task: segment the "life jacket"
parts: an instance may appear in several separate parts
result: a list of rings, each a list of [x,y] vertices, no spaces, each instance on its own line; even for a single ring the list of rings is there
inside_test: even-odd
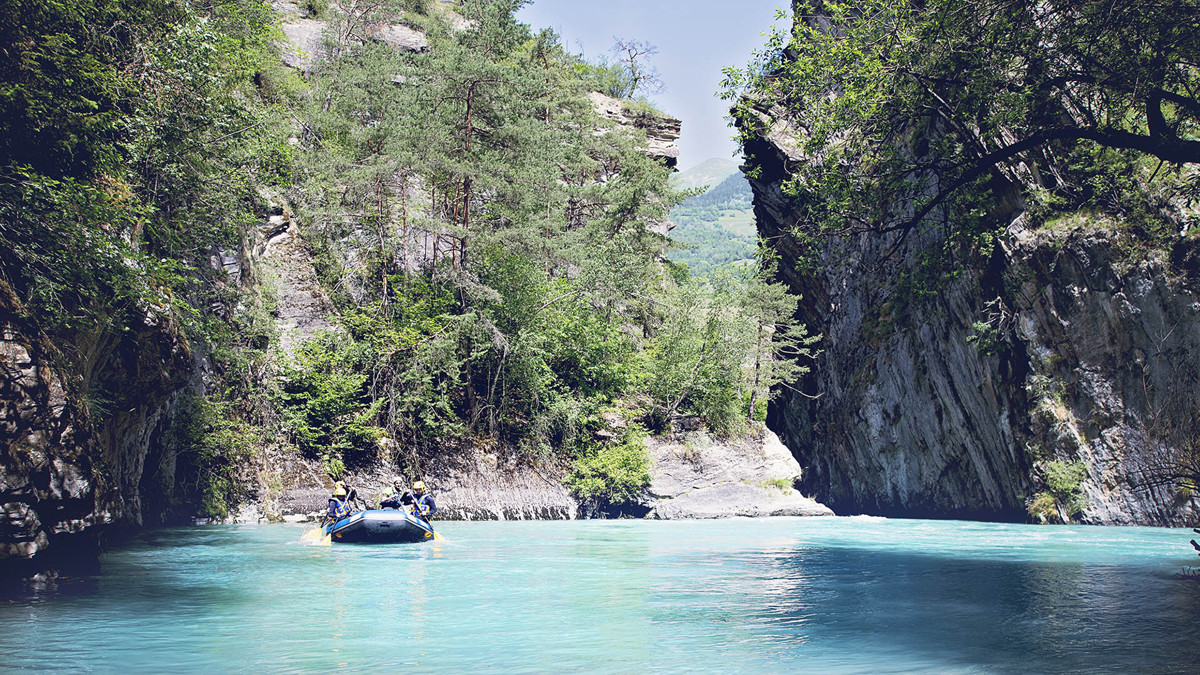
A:
[[[330,497],[328,507],[328,516],[335,520],[339,520],[351,514],[353,509],[348,500],[342,500],[335,497]]]
[[[427,520],[428,518],[436,509],[435,505],[429,493],[424,493],[419,496],[414,496],[413,506],[415,515]]]
[[[386,492],[385,492],[380,501],[381,508],[386,508],[399,509],[403,502],[403,492],[391,488]]]

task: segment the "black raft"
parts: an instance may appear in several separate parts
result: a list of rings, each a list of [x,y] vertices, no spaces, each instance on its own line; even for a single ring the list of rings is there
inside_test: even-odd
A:
[[[435,534],[429,524],[403,510],[384,509],[359,511],[335,522],[327,527],[332,542],[339,543],[412,543],[435,539]]]

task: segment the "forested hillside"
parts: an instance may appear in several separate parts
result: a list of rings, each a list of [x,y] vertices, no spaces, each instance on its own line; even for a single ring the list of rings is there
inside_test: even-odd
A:
[[[17,1],[0,18],[0,287],[7,329],[4,500],[16,505],[4,536],[25,559],[45,548],[48,534],[206,514],[222,518],[236,504],[276,493],[292,474],[382,470],[420,477],[431,459],[465,448],[488,448],[518,462],[560,467],[578,498],[615,502],[636,497],[648,479],[643,437],[686,415],[722,435],[758,416],[771,384],[796,377],[806,338],[791,317],[797,300],[753,268],[700,282],[665,266],[667,214],[682,195],[669,186],[672,158],[655,150],[676,125],[644,101],[606,97],[635,91],[623,66],[590,63],[564,49],[556,35],[514,21],[515,0],[291,3],[79,0],[52,4]],[[324,312],[303,335],[279,327],[296,298],[281,295],[293,281],[265,262],[286,231],[293,254],[315,265],[319,288],[305,289],[310,309]]]
[[[678,414],[698,415],[713,429],[726,434],[750,417],[750,409],[781,370],[771,367],[779,348],[762,329],[790,325],[790,297],[752,271],[712,287],[667,275],[661,262],[669,241],[657,232],[679,195],[668,186],[670,167],[647,153],[645,130],[663,116],[637,100],[623,103],[633,126],[615,125],[597,114],[594,93],[612,74],[610,66],[593,66],[565,51],[551,32],[535,33],[511,17],[518,2],[475,2],[456,6],[469,24],[459,29],[440,7],[418,3],[381,17],[329,10],[331,32],[342,37],[312,70],[312,95],[299,107],[306,121],[296,196],[311,223],[305,233],[318,253],[318,270],[338,309],[345,335],[313,342],[284,380],[278,396],[284,432],[308,455],[321,457],[329,474],[379,459],[418,475],[426,458],[464,444],[489,443],[536,461],[578,462],[572,483],[583,496],[633,496],[646,475],[637,434],[662,429]],[[407,52],[370,37],[369,25],[405,24],[427,35],[428,49]],[[595,434],[607,409],[638,422],[609,443]]]
[[[719,268],[737,263],[753,264],[757,243],[757,236],[751,202],[752,194],[744,176],[739,170],[701,194],[688,197],[672,209],[670,217],[675,226],[671,232],[671,238],[684,246],[669,253],[669,258],[674,262],[686,264],[693,275],[706,276]]]

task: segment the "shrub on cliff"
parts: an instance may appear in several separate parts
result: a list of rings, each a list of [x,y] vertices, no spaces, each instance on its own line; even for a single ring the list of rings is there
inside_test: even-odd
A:
[[[1041,522],[1069,522],[1071,518],[1082,511],[1086,505],[1086,499],[1082,492],[1082,484],[1087,474],[1087,466],[1082,462],[1064,462],[1059,459],[1037,464],[1038,476],[1046,489],[1032,496],[1027,506],[1029,515]]]
[[[635,503],[650,484],[650,460],[645,443],[645,432],[632,425],[619,440],[597,445],[589,449],[575,461],[571,472],[564,482],[573,495],[580,500],[615,505]]]

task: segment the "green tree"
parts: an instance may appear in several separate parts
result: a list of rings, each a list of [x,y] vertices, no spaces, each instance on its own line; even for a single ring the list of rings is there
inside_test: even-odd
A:
[[[423,16],[400,10],[379,20],[419,23],[430,41],[429,51],[405,54],[368,40],[347,39],[316,72],[306,122],[312,143],[306,148],[305,199],[316,204],[310,240],[321,253],[321,275],[334,291],[351,335],[371,353],[368,398],[384,401],[378,420],[387,434],[420,455],[439,451],[446,444],[476,433],[526,449],[572,452],[602,403],[622,394],[634,376],[637,328],[652,322],[665,238],[650,231],[679,197],[667,184],[670,169],[646,156],[642,133],[601,120],[584,94],[591,81],[578,56],[565,52],[552,32],[533,33],[512,18],[516,2],[466,2],[456,7],[471,24],[457,31],[434,10]]]
[[[800,149],[811,159],[798,166],[787,187],[801,199],[806,223],[838,231],[861,229],[909,232],[919,224],[934,224],[949,215],[961,229],[976,221],[992,221],[1021,208],[1019,184],[1033,183],[1075,203],[1096,200],[1093,178],[1068,171],[1072,152],[1123,158],[1116,168],[1148,179],[1165,163],[1169,168],[1200,161],[1197,55],[1200,51],[1200,5],[1194,0],[1173,0],[1150,4],[1134,1],[888,0],[842,3],[815,0],[795,3],[797,19],[791,38],[774,37],[765,58],[747,72],[727,70],[725,96],[738,101],[734,114],[747,133],[750,154],[761,111],[776,101],[787,107]],[[1154,160],[1148,167],[1137,163],[1139,156]]]
[[[763,261],[762,267],[746,277],[741,303],[742,312],[747,322],[747,358],[750,363],[748,418],[755,419],[758,399],[765,392],[773,392],[777,386],[790,386],[809,371],[808,363],[817,355],[813,347],[822,337],[808,335],[806,326],[798,322],[796,315],[799,298],[791,294],[785,284],[770,281],[777,273],[777,260],[764,251],[759,254]]]
[[[705,418],[710,426],[722,432],[729,432],[736,419],[743,360],[744,355],[735,281],[730,274],[718,274],[709,284],[693,279],[685,279],[667,296],[663,322],[648,347],[650,379],[648,390],[655,403],[655,426],[661,428],[682,408],[688,407]]]

